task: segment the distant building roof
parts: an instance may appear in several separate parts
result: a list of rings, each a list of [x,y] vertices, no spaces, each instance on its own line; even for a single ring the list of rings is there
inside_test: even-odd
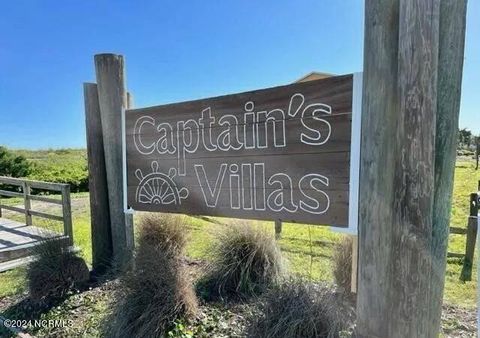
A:
[[[325,73],[312,71],[294,82],[295,83],[303,82],[321,79],[333,76],[335,75],[330,73]]]

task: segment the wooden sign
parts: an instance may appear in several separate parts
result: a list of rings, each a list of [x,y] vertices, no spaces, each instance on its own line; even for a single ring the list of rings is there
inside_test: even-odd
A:
[[[125,111],[125,141],[127,200],[128,207],[138,210],[268,220],[277,220],[348,227],[351,196],[351,166],[353,74],[219,97]]]

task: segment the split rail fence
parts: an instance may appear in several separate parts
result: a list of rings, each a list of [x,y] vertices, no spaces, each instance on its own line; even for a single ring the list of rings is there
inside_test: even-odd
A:
[[[32,226],[32,216],[55,221],[59,221],[63,223],[63,234],[67,239],[68,245],[73,245],[72,217],[71,212],[70,186],[67,184],[54,183],[35,181],[0,176],[0,184],[3,185],[18,187],[20,191],[0,190],[0,218],[2,218],[2,209],[20,213],[25,215],[25,226]],[[32,210],[32,201],[38,201],[61,206],[61,215],[56,215],[41,211]],[[22,198],[24,206],[23,208],[2,203],[2,197],[13,197]],[[32,194],[32,189],[36,189],[61,194],[61,199],[40,195],[36,195]]]

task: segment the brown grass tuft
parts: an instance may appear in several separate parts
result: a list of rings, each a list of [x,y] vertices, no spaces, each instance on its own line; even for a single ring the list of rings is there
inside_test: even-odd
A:
[[[30,263],[27,269],[27,277],[29,288],[29,296],[33,301],[38,303],[47,302],[56,298],[63,298],[70,290],[81,287],[87,284],[89,280],[89,270],[84,260],[57,239],[53,238],[49,238],[44,240],[38,245],[32,248],[32,255],[36,256],[36,259]]]
[[[262,315],[256,318],[249,329],[249,336],[257,338],[307,338],[340,337],[340,332],[350,330],[353,310],[342,298],[340,294],[336,294],[325,286],[312,284],[299,280],[291,280],[271,289],[265,296],[261,308]]]
[[[272,234],[263,229],[252,226],[247,223],[228,224],[218,235],[212,249],[212,262],[208,268],[207,275],[200,283],[199,287],[206,298],[244,298],[262,293],[269,286],[278,281],[283,274],[284,268],[283,261],[280,250]]]
[[[350,293],[351,289],[352,262],[352,239],[348,236],[344,236],[341,241],[336,244],[334,248],[333,259],[333,272],[335,281],[337,285],[347,293]]]
[[[138,240],[138,245],[140,248],[146,245],[150,245],[157,246],[159,250],[162,249],[166,252],[179,255],[183,254],[187,243],[187,230],[184,224],[184,218],[180,216],[169,214],[150,213],[143,216],[139,224],[140,232],[140,236]]]
[[[140,235],[132,269],[126,273],[121,280],[120,289],[116,298],[117,303],[107,325],[107,337],[162,337],[172,326],[176,319],[189,319],[195,314],[197,307],[197,299],[191,282],[182,260],[183,251],[186,241],[186,230],[181,218],[175,216],[158,214],[145,217],[140,221]]]

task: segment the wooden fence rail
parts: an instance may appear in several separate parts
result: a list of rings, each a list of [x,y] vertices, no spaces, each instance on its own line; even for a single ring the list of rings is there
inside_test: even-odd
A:
[[[21,192],[5,190],[0,189],[0,217],[2,217],[2,209],[25,214],[25,224],[28,226],[32,225],[32,216],[63,222],[63,232],[64,236],[68,237],[68,245],[73,245],[73,238],[70,191],[70,186],[65,184],[35,181],[0,176],[0,184],[14,186],[20,188]],[[61,216],[39,211],[32,210],[31,201],[40,201],[61,206],[62,212]],[[23,198],[24,208],[8,205],[2,203],[2,196],[7,197],[16,197]],[[52,192],[56,192],[61,194],[61,199],[32,194],[32,189],[37,189]]]

